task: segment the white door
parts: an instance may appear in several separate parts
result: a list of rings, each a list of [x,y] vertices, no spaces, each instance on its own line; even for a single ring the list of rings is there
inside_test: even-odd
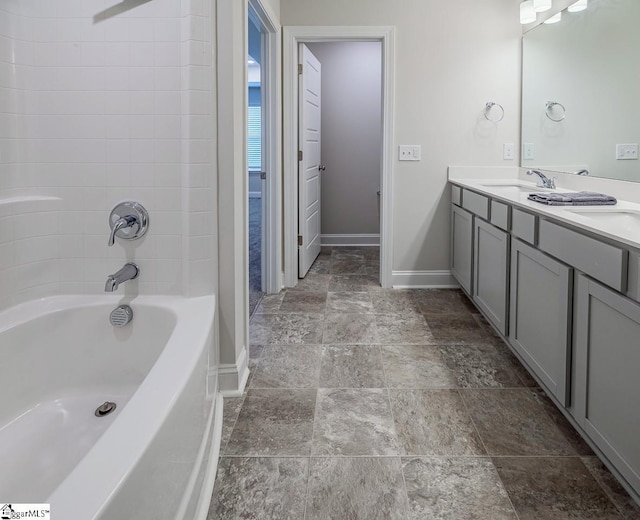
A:
[[[298,205],[299,209],[298,230],[298,277],[303,278],[320,252],[320,229],[321,221],[320,204],[321,172],[324,168],[321,164],[321,64],[304,44],[299,45],[299,62],[302,67],[299,75],[299,153],[298,186],[299,196]]]

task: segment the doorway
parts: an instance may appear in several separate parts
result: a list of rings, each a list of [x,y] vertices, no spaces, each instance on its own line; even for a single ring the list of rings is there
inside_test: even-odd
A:
[[[382,47],[380,41],[333,41],[301,44],[303,62],[305,52],[310,52],[319,63],[321,91],[319,96],[311,101],[320,106],[321,124],[318,132],[320,145],[319,165],[315,169],[321,179],[320,228],[320,242],[327,254],[332,248],[338,257],[348,251],[378,257],[380,242],[380,207],[379,200],[381,177],[382,117]],[[309,124],[303,122],[307,111],[303,98],[309,97],[309,88],[299,88],[300,97],[299,104],[301,139],[308,138]],[[299,184],[299,235],[303,210],[310,207],[308,197],[303,187],[301,170]],[[367,275],[373,278],[372,283],[379,283],[379,270],[367,265]],[[307,64],[304,63],[299,85],[307,84]],[[364,274],[365,268],[354,263],[353,274]],[[309,166],[303,152],[300,170]],[[307,249],[299,248],[299,257],[303,257]],[[331,274],[344,274],[340,268]],[[299,264],[299,279],[304,271]],[[310,235],[305,228],[302,235]],[[301,149],[307,148],[304,140]]]
[[[249,315],[253,313],[262,295],[278,293],[282,286],[281,250],[282,242],[281,207],[282,203],[281,164],[281,70],[280,62],[281,48],[280,28],[269,8],[259,0],[249,0],[246,21],[247,111],[246,131],[247,149],[247,180],[246,184],[247,238],[248,301]]]
[[[379,153],[381,168],[379,183],[380,199],[379,212],[380,240],[380,264],[379,279],[382,287],[391,287],[392,223],[393,184],[392,179],[393,155],[392,151],[393,93],[394,61],[393,63],[394,29],[387,27],[285,27],[283,43],[283,98],[284,130],[283,138],[284,188],[284,282],[287,287],[296,286],[298,279],[298,232],[299,200],[298,158],[299,116],[298,104],[299,88],[298,81],[299,43],[310,44],[328,42],[379,42],[381,47],[382,63],[382,135]]]
[[[259,22],[253,11],[249,8],[248,24],[247,87],[248,91],[247,124],[248,206],[248,250],[249,263],[248,267],[249,291],[249,315],[253,314],[265,292],[265,257],[263,247],[265,240],[266,227],[263,225],[265,212],[264,195],[264,185],[266,181],[265,157],[263,151],[263,144],[265,133],[263,111],[264,106],[262,92],[262,70],[263,40]]]

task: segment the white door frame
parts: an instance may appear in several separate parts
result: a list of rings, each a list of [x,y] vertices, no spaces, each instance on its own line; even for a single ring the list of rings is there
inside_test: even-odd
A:
[[[264,255],[265,275],[263,286],[268,294],[278,293],[283,286],[281,261],[282,235],[281,215],[282,193],[281,175],[282,163],[281,143],[280,139],[282,126],[281,113],[281,67],[280,63],[281,45],[280,26],[274,14],[261,0],[248,0],[248,12],[259,25],[262,35],[262,47],[263,53],[261,66],[266,72],[264,85],[263,106],[266,133],[262,148],[265,160],[266,183],[263,194],[265,211],[262,225],[266,239],[262,243],[262,251]]]
[[[380,282],[383,287],[391,287],[392,279],[393,231],[393,143],[395,59],[395,31],[393,27],[385,26],[378,27],[372,26],[289,26],[283,28],[283,126],[284,227],[284,283],[287,288],[297,285],[298,183],[298,82],[297,74],[298,52],[298,43],[358,41],[380,41],[382,45],[382,112],[383,120],[381,162],[381,211],[380,234]]]

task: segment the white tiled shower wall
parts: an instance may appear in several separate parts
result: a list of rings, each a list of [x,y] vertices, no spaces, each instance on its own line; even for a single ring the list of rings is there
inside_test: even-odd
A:
[[[3,0],[0,4],[0,308],[48,294],[102,292],[106,276],[120,268],[125,261],[135,261],[141,268],[140,279],[119,291],[194,295],[212,293],[215,287],[215,144],[213,75],[211,45],[211,3],[200,0],[153,0],[123,12],[118,0]],[[120,200],[138,200],[149,210],[151,226],[145,239],[107,246],[109,211]],[[40,199],[24,202],[25,197]]]

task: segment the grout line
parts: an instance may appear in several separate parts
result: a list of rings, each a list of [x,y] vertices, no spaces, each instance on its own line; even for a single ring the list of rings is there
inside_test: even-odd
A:
[[[464,398],[463,393],[458,390],[456,390],[461,400],[473,427],[477,434],[487,455],[492,462],[492,466],[501,484],[514,513],[517,520],[519,520],[519,516],[517,511],[506,486],[492,459],[494,458],[490,453],[480,432],[474,420],[468,405]]]

